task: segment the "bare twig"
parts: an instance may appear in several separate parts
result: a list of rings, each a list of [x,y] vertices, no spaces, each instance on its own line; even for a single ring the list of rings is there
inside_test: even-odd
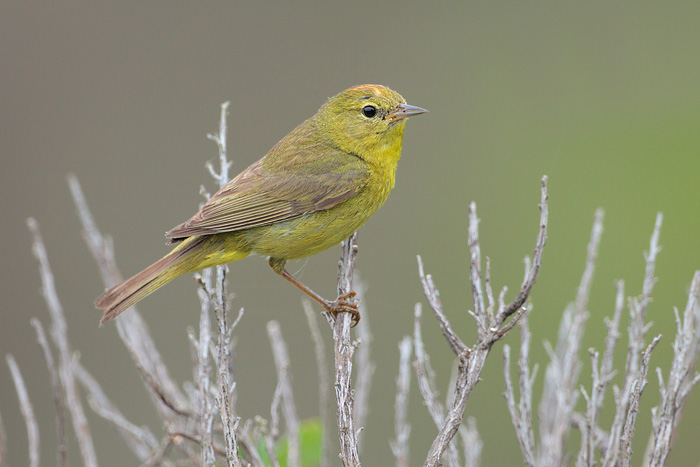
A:
[[[199,446],[201,445],[201,440],[196,435],[175,430],[174,427],[166,425],[167,430],[166,434],[170,437],[172,444],[186,459],[192,466],[202,467],[201,456],[199,452],[195,453],[190,444],[183,441],[191,441],[195,443]]]
[[[529,364],[530,332],[526,313],[519,321],[521,336],[520,356],[518,361],[520,398],[518,403],[516,404],[510,376],[510,347],[505,344],[503,350],[505,385],[505,390],[504,394],[515,430],[517,439],[526,465],[531,466],[536,465],[534,435],[534,428],[532,422],[532,387],[536,369],[530,375]]]
[[[655,276],[655,268],[656,258],[661,249],[659,242],[660,231],[663,219],[663,215],[659,212],[656,217],[655,224],[650,241],[650,246],[648,251],[644,254],[646,263],[645,274],[642,290],[642,295],[640,303],[640,310],[642,321],[646,320],[646,312],[648,305],[651,301],[651,295],[653,287],[657,280]]]
[[[467,401],[474,387],[478,382],[487,356],[493,344],[507,333],[525,313],[527,307],[523,307],[536,280],[539,272],[544,245],[546,241],[546,234],[548,219],[547,196],[547,176],[541,182],[540,220],[537,239],[532,262],[527,269],[520,292],[510,304],[499,308],[498,314],[494,317],[489,315],[485,303],[480,268],[481,255],[478,239],[478,220],[475,203],[470,204],[469,214],[470,275],[472,287],[472,296],[475,308],[472,314],[477,323],[477,343],[471,348],[467,348],[458,355],[459,364],[454,396],[445,416],[445,421],[430,448],[424,466],[438,466],[441,458],[460,426]],[[504,325],[505,320],[515,313],[514,319]],[[446,336],[451,348],[453,347],[451,340]],[[498,301],[502,303],[500,296]]]
[[[161,441],[157,451],[148,459],[142,463],[140,467],[152,467],[159,466],[165,464],[165,457],[169,451],[173,444],[172,437],[168,436]]]
[[[466,423],[462,423],[458,429],[458,434],[462,445],[461,447],[465,465],[469,462],[480,460],[480,454],[481,446],[476,446],[477,450],[477,457],[474,457],[474,451],[470,446],[475,441],[472,437],[476,436],[476,440],[480,443],[479,435],[476,429],[475,420],[471,420],[474,422],[474,432],[470,433]],[[459,359],[455,359],[452,366],[450,379],[445,396],[445,406],[447,407],[454,398],[457,387],[457,379],[459,375]],[[458,443],[453,440],[454,449],[458,449]]]
[[[655,226],[651,237],[649,249],[644,255],[646,264],[641,296],[629,300],[630,322],[628,329],[628,335],[629,339],[624,381],[621,389],[616,388],[616,411],[605,450],[605,455],[602,465],[607,466],[614,466],[619,464],[624,451],[622,445],[625,428],[628,424],[627,419],[631,411],[631,404],[633,395],[641,380],[641,374],[640,361],[645,345],[644,335],[646,331],[645,319],[647,307],[651,300],[651,293],[656,280],[654,274],[656,258],[661,249],[658,243],[662,219],[661,212],[656,217]]]
[[[466,348],[466,346],[453,330],[443,310],[438,291],[430,274],[426,275],[424,272],[423,263],[419,254],[417,258],[419,270],[419,276],[423,287],[424,293],[437,319],[443,334],[454,353],[457,355],[461,354]]]
[[[174,401],[179,406],[186,405],[184,397],[176,384],[172,379],[148,330],[148,326],[137,311],[135,306],[120,315],[119,319],[115,320],[118,335],[128,349],[135,364],[149,374],[170,401]],[[123,280],[115,261],[113,244],[111,238],[103,236],[98,229],[87,203],[77,178],[72,174],[68,174],[68,181],[74,201],[83,229],[82,235],[99,269],[105,287],[112,287]],[[156,404],[156,407],[163,419],[167,420],[169,408]]]
[[[202,306],[200,317],[200,334],[198,342],[198,366],[197,378],[201,399],[201,409],[200,431],[202,451],[202,461],[207,467],[215,462],[213,452],[214,442],[212,430],[215,413],[218,407],[223,426],[226,457],[228,465],[237,467],[242,464],[238,456],[238,441],[235,428],[239,422],[235,419],[233,404],[235,383],[230,372],[231,355],[230,334],[232,330],[228,326],[227,319],[228,298],[226,292],[226,276],[228,268],[224,265],[203,270],[199,276],[200,287],[199,293]],[[210,162],[206,165],[212,177],[217,181],[219,188],[223,188],[229,181],[228,171],[232,163],[227,159],[227,109],[230,103],[225,101],[221,106],[219,133],[206,135],[217,144],[219,152],[219,173]],[[216,408],[209,394],[210,384],[209,346],[212,339],[209,312],[215,310],[218,331],[216,341],[218,376],[218,394],[216,398]]]
[[[575,303],[575,309],[577,314],[585,312],[587,308],[595,265],[598,253],[600,241],[603,230],[603,222],[604,212],[602,208],[598,208],[594,215],[594,221],[590,239],[588,246],[586,265],[577,291]]]
[[[345,467],[354,467],[360,465],[356,430],[354,422],[354,400],[352,388],[352,360],[356,345],[351,341],[350,334],[352,323],[351,313],[338,313],[333,324],[333,335],[335,351],[335,388],[337,404],[337,417],[340,442],[341,458]],[[338,282],[338,296],[344,295],[352,292],[352,282],[357,251],[357,232],[343,242],[341,259],[339,263]]]
[[[679,422],[690,391],[698,382],[698,375],[693,373],[700,349],[700,271],[696,271],[693,278],[688,296],[688,300],[681,323],[677,313],[677,333],[673,344],[674,356],[666,385],[664,386],[660,368],[658,372],[661,395],[661,405],[652,411],[653,417],[654,435],[650,444],[650,458],[647,465],[654,466],[664,465],[673,443],[673,436]]]
[[[45,247],[36,220],[29,218],[27,224],[33,237],[33,252],[39,263],[43,294],[52,319],[51,335],[59,351],[59,375],[66,397],[66,402],[73,424],[74,432],[77,438],[84,464],[89,467],[97,465],[97,460],[88,423],[76,388],[72,362],[72,353],[68,342],[67,325],[62,307],[57,294]]]
[[[359,342],[363,345],[358,345],[357,354],[357,370],[355,394],[355,426],[358,427],[358,450],[362,448],[362,435],[364,426],[369,410],[369,397],[372,380],[376,365],[371,359],[370,353],[372,340],[372,335],[370,329],[370,322],[365,299],[365,285],[360,276],[358,271],[355,275],[355,288],[359,305],[359,311],[362,318],[358,323],[356,331]]]
[[[278,379],[271,405],[271,418],[269,428],[265,434],[265,443],[268,456],[273,467],[279,467],[280,464],[275,451],[275,446],[280,434],[279,431],[279,408],[282,402],[284,389],[288,375],[286,371],[278,374]]]
[[[469,366],[472,362],[482,368],[487,352],[479,352],[477,356],[483,358],[483,360],[473,360],[471,353],[466,352],[460,356],[458,376],[456,381],[454,397],[446,414],[444,422],[431,446],[425,462],[423,466],[435,466],[440,465],[440,460],[447,449],[452,449],[452,441],[459,428],[468,397],[478,380],[473,380],[475,373],[471,371]]]
[[[279,381],[282,381],[282,398],[281,402],[287,430],[288,448],[287,466],[296,467],[300,466],[299,438],[299,422],[293,397],[289,374],[289,367],[290,363],[288,350],[283,338],[278,321],[270,321],[267,325],[267,329],[273,352],[274,359]]]
[[[587,306],[598,251],[603,228],[603,211],[599,208],[595,214],[587,252],[586,265],[576,295],[575,301],[567,307],[561,322],[556,349],[549,352],[551,359],[545,374],[545,382],[540,409],[540,435],[542,444],[538,457],[538,465],[553,466],[561,465],[564,460],[566,443],[578,394],[576,388],[581,365],[579,355],[580,345],[583,335],[585,323],[588,317]]]
[[[215,429],[223,433],[229,463],[237,460],[236,429],[238,422],[234,417],[235,384],[231,375],[230,358],[230,330],[226,328],[226,311],[225,272],[217,270],[216,283],[211,275],[206,278],[210,291],[203,303],[203,309],[216,309],[219,326],[223,333],[212,339],[208,311],[204,311],[200,317],[203,324],[197,344],[198,363],[195,377],[200,393],[188,392],[195,397],[187,400],[169,375],[140,315],[133,309],[126,312],[116,322],[117,329],[142,375],[147,388],[169,431],[176,435],[159,444],[142,429],[130,423],[112,406],[97,384],[78,363],[68,344],[65,320],[53,284],[45,252],[35,221],[29,219],[28,224],[35,237],[34,251],[40,262],[44,292],[53,321],[52,335],[59,351],[59,376],[86,466],[96,464],[89,431],[74,383],[78,371],[91,394],[90,401],[97,412],[117,425],[130,446],[145,463],[154,462],[168,464],[165,454],[173,446],[187,455],[194,464],[213,465],[219,449],[214,442],[214,417],[219,409],[223,423]],[[104,283],[109,287],[121,281],[121,276],[116,268],[111,240],[98,231],[77,180],[74,175],[69,175],[68,180],[84,231],[83,235],[100,269]],[[226,159],[226,102],[222,107],[219,134],[210,137],[218,144],[221,166],[220,173],[212,172],[220,186],[227,184],[229,163]],[[218,388],[212,391],[209,358],[212,341],[217,343],[218,356],[215,360],[219,369]],[[177,436],[178,432],[186,433],[203,446],[201,460],[192,458],[193,451],[190,446],[179,441],[184,436]],[[261,465],[260,457],[253,454],[249,456],[253,465]],[[241,446],[243,453],[251,451],[250,442]],[[198,425],[200,434],[190,434],[190,430]]]
[[[547,176],[543,176],[541,180],[540,222],[538,235],[532,259],[531,267],[524,280],[521,289],[515,299],[507,306],[499,311],[495,319],[496,325],[499,326],[511,315],[520,309],[526,301],[537,279],[541,265],[543,251],[546,240],[548,218],[547,189]]]
[[[422,308],[421,303],[416,303],[414,310],[414,332],[413,336],[414,358],[413,364],[416,375],[419,391],[430,416],[438,431],[442,428],[445,422],[445,407],[438,401],[438,393],[435,381],[435,375],[430,364],[430,360],[422,340],[421,322]],[[459,466],[459,462],[456,445],[450,443],[446,457],[446,464],[450,466]],[[453,387],[457,387],[456,381]]]
[[[657,335],[642,354],[640,369],[639,374],[639,379],[634,381],[630,395],[629,410],[622,433],[620,445],[620,449],[621,467],[627,467],[630,465],[632,452],[631,443],[634,436],[636,419],[639,409],[639,405],[642,393],[647,383],[647,375],[651,353],[658,343],[662,335]]]
[[[624,305],[624,281],[621,280],[616,282],[616,298],[613,316],[611,320],[606,320],[606,324],[608,331],[605,343],[605,349],[600,371],[602,387],[598,390],[601,394],[599,400],[602,404],[602,395],[605,391],[610,379],[614,376],[613,363],[614,351],[616,343],[620,339],[619,324]]]
[[[177,431],[169,433],[175,444],[179,445],[178,438],[183,438],[190,441],[200,445],[202,444],[202,440],[199,436],[185,432]],[[217,445],[212,445],[212,449],[217,456],[225,457],[225,450]]]
[[[577,461],[577,466],[580,467],[594,465],[595,459],[595,448],[597,447],[596,424],[593,422],[595,410],[599,405],[597,398],[598,393],[597,388],[601,387],[599,367],[599,353],[590,347],[588,351],[591,360],[592,374],[592,390],[590,396],[582,384],[580,391],[586,403],[586,416],[578,418],[580,414],[572,415],[572,423],[577,425],[581,431],[581,444]],[[573,420],[577,416],[577,421]]]
[[[447,386],[446,391],[444,405],[448,406],[452,400],[453,400],[456,388],[457,380],[459,372],[459,360],[455,359],[452,363],[451,368],[450,379]]]
[[[490,259],[487,255],[486,260],[484,278],[484,283],[487,297],[487,301],[488,305],[486,310],[489,316],[493,316],[496,303],[495,303],[491,284],[490,273]],[[501,299],[501,304],[503,300],[502,297],[498,297]]]
[[[396,438],[391,444],[392,453],[396,459],[396,467],[409,467],[409,449],[410,425],[407,417],[410,383],[410,359],[412,351],[412,342],[410,336],[405,336],[399,345],[400,356],[395,405],[395,432]]]
[[[134,363],[142,378],[152,393],[163,405],[165,407],[174,413],[181,416],[193,419],[198,419],[199,414],[194,412],[191,406],[181,407],[177,401],[171,400],[165,390],[159,384],[155,377],[149,373],[146,369],[140,365],[138,357],[132,356]],[[164,419],[169,421],[173,419],[169,413]]]
[[[253,421],[249,419],[244,424],[242,429],[237,430],[240,449],[247,463],[247,467],[264,467],[264,463],[257,448],[258,447],[257,443],[254,443],[250,436],[251,426],[253,425]]]
[[[481,462],[481,452],[483,443],[480,438],[476,425],[476,419],[473,417],[468,417],[465,429],[464,441],[465,467],[478,467]]]
[[[204,269],[199,276],[200,287],[199,292],[201,306],[199,339],[197,345],[197,379],[200,397],[200,428],[202,463],[208,467],[215,464],[214,452],[213,423],[217,408],[210,396],[210,375],[209,350],[212,342],[210,312],[214,308],[216,315],[218,332],[216,341],[219,391],[217,401],[224,431],[225,453],[228,465],[237,467],[241,465],[238,455],[238,441],[235,431],[238,421],[234,419],[232,393],[236,385],[230,373],[231,350],[230,339],[230,331],[227,322],[226,266]],[[227,109],[230,103],[226,102],[221,105],[219,133],[206,135],[217,144],[219,152],[219,173],[210,162],[206,165],[211,175],[217,182],[219,188],[223,188],[229,181],[228,171],[231,165],[227,157]]]
[[[13,356],[9,353],[6,358],[14,383],[20,404],[20,408],[27,428],[29,455],[29,465],[32,467],[38,467],[40,460],[40,448],[39,431],[33,408],[22,376],[18,366]]]
[[[159,447],[159,443],[151,431],[146,428],[139,427],[127,420],[123,415],[112,403],[106,395],[97,381],[77,360],[74,367],[76,376],[88,393],[88,401],[92,408],[96,413],[116,426],[127,445],[136,456],[140,462],[146,462]]]
[[[470,253],[470,277],[471,289],[474,306],[474,310],[471,314],[475,320],[477,325],[477,338],[480,342],[485,340],[488,333],[489,328],[495,328],[496,324],[492,317],[488,315],[484,300],[484,295],[482,283],[481,264],[481,253],[479,241],[479,233],[478,226],[480,221],[477,215],[476,202],[471,202],[468,208],[468,212],[469,222],[467,239]]]
[[[196,373],[196,380],[198,387],[199,403],[199,430],[198,437],[201,448],[201,462],[206,467],[213,467],[215,463],[215,455],[213,443],[213,433],[214,409],[210,391],[210,374],[211,370],[209,358],[210,346],[212,338],[211,333],[211,322],[209,314],[212,308],[212,299],[209,292],[212,288],[212,268],[202,270],[198,276],[201,286],[198,290],[201,306],[199,326],[199,337],[196,341],[197,356]]]
[[[229,179],[228,172],[232,162],[227,160],[227,142],[226,138],[227,130],[227,109],[231,102],[227,101],[221,104],[221,113],[220,117],[219,130],[218,134],[208,134],[207,137],[215,142],[219,149],[219,153],[220,171],[217,173],[210,162],[206,165],[212,177],[219,183],[219,188],[223,188],[228,183]]]
[[[330,452],[330,434],[332,430],[332,422],[329,416],[330,386],[330,378],[323,339],[315,313],[309,300],[303,298],[302,303],[314,344],[314,350],[316,358],[319,384],[319,412],[322,426],[321,467],[331,467]]]
[[[233,412],[231,393],[236,388],[230,371],[231,363],[231,333],[234,327],[228,328],[228,311],[226,291],[226,282],[227,266],[216,266],[217,278],[215,293],[215,307],[218,333],[216,346],[217,350],[218,384],[219,393],[217,397],[217,402],[223,427],[227,462],[230,467],[241,467],[241,462],[238,456],[238,442],[234,425],[238,423]],[[243,308],[239,312],[239,316],[234,325],[239,321],[243,314]]]
[[[617,289],[615,307],[612,319],[605,320],[608,331],[605,343],[605,350],[599,367],[599,354],[592,348],[588,351],[591,358],[592,372],[592,384],[590,396],[581,388],[587,403],[586,408],[585,425],[582,429],[581,446],[577,466],[595,465],[595,452],[604,440],[601,437],[601,428],[597,425],[607,387],[615,374],[613,367],[614,348],[620,336],[618,329],[624,303],[624,281],[619,281],[615,284]]]
[[[29,321],[35,329],[37,335],[37,339],[47,365],[48,370],[53,393],[55,416],[57,439],[57,451],[56,456],[57,462],[57,466],[67,466],[67,448],[65,428],[65,410],[64,397],[57,370],[53,357],[45,332],[41,323],[38,319],[33,318]]]

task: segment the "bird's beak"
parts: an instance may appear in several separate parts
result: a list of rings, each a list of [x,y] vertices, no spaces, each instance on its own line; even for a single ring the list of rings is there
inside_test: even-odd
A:
[[[419,107],[406,104],[399,104],[399,108],[397,111],[387,115],[385,118],[394,121],[394,122],[405,119],[412,116],[422,114],[428,112],[428,110]]]

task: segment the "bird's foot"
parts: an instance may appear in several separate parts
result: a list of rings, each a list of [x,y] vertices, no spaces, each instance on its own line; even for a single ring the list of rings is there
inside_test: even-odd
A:
[[[354,297],[356,296],[356,292],[352,291],[337,297],[336,301],[324,301],[323,306],[327,311],[335,315],[340,312],[346,312],[352,314],[352,327],[354,327],[360,322],[360,313],[358,307],[358,302]]]

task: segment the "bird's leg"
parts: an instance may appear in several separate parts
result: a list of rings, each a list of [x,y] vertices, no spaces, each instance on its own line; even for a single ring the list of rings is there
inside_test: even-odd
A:
[[[360,315],[355,298],[356,292],[352,291],[337,297],[335,301],[326,300],[307,286],[293,277],[285,268],[286,260],[275,258],[269,258],[268,262],[272,269],[318,303],[327,311],[335,315],[340,312],[347,312],[352,315],[353,327],[359,323]]]

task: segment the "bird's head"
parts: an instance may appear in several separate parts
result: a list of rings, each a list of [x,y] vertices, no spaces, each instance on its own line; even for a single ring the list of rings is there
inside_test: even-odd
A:
[[[427,110],[406,104],[405,99],[398,93],[384,86],[378,85],[360,85],[348,89],[329,99],[317,113],[315,120],[322,134],[340,149],[354,154],[369,162],[396,162],[400,155],[402,139],[407,117],[427,112]],[[386,161],[386,157],[394,160]]]

